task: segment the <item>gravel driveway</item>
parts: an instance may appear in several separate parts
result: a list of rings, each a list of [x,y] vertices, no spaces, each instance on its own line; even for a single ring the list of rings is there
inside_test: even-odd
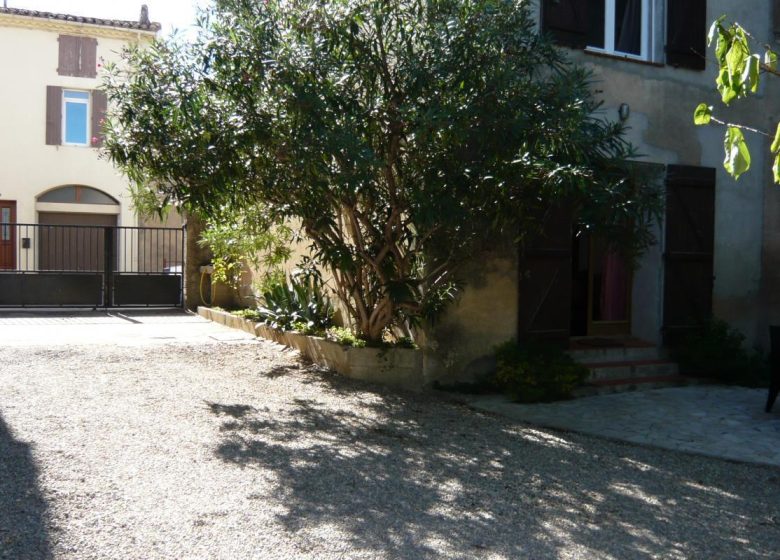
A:
[[[0,558],[52,559],[449,558],[703,558],[777,558],[780,554],[780,470],[726,462],[534,428],[470,410],[434,396],[416,396],[347,381],[299,363],[295,354],[267,342],[215,341],[211,343],[0,348]]]

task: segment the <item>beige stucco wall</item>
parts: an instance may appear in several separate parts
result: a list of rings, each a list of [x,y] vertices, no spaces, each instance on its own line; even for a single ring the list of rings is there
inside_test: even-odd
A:
[[[508,247],[476,256],[459,274],[463,285],[456,302],[445,310],[435,322],[427,326],[419,342],[424,354],[423,366],[426,384],[437,381],[444,385],[473,381],[494,369],[493,351],[495,346],[517,336],[518,305],[518,271],[516,250]]]
[[[36,196],[55,187],[70,184],[86,185],[101,190],[119,200],[121,206],[118,221],[119,226],[135,226],[137,222],[127,194],[128,182],[108,161],[99,158],[97,148],[69,146],[48,146],[45,142],[46,104],[46,86],[53,86],[85,90],[97,89],[100,84],[100,77],[93,79],[58,75],[58,38],[60,34],[96,36],[98,61],[117,61],[122,45],[130,41],[149,41],[154,34],[64,22],[50,23],[41,19],[0,14],[0,73],[3,77],[0,93],[0,112],[2,119],[0,130],[0,200],[17,201],[17,223],[37,223]]]

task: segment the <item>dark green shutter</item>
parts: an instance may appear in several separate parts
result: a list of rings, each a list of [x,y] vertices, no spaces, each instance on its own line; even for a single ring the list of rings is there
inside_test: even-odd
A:
[[[667,33],[666,60],[667,64],[678,67],[698,70],[705,69],[707,18],[706,0],[674,0],[667,3]]]
[[[685,334],[711,317],[712,308],[716,169],[700,167],[669,165],[666,182],[665,249],[664,254],[664,312],[663,329],[665,343],[674,345],[684,339]]]
[[[542,30],[552,35],[557,43],[574,48],[583,48],[587,45],[588,28],[589,24],[588,17],[587,0],[542,0]]]

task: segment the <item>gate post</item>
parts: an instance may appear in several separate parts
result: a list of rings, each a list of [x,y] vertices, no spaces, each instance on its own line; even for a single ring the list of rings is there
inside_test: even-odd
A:
[[[113,282],[115,249],[114,236],[115,228],[111,227],[104,227],[104,297],[103,306],[107,308],[111,306],[113,302]]]

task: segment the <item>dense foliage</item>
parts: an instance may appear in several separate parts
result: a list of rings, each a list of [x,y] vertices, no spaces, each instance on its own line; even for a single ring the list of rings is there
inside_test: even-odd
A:
[[[690,333],[674,350],[674,358],[678,362],[683,373],[708,377],[727,383],[757,387],[766,387],[769,382],[769,366],[767,357],[756,351],[751,351],[745,348],[745,336],[722,320],[712,319]]]
[[[570,397],[572,391],[588,378],[589,370],[584,366],[576,362],[558,346],[538,343],[528,343],[521,345],[514,341],[509,341],[496,349],[496,367],[495,383],[497,387],[515,401],[528,403],[558,400]]]
[[[517,240],[539,227],[552,203],[572,204],[584,225],[605,233],[633,254],[651,242],[648,224],[659,203],[656,189],[629,171],[633,148],[622,139],[622,125],[605,121],[591,92],[589,76],[537,33],[526,2],[507,0],[343,0],[332,2],[309,0],[218,0],[194,45],[165,41],[145,50],[126,50],[123,65],[111,67],[105,85],[111,104],[106,149],[111,159],[136,183],[167,199],[218,217],[220,208],[262,204],[276,219],[295,219],[311,242],[315,263],[326,268],[358,334],[369,341],[380,341],[388,327],[405,330],[439,311],[452,297],[459,264],[499,237]]]
[[[298,330],[305,333],[322,331],[333,325],[334,310],[329,298],[324,292],[319,278],[308,275],[290,275],[283,281],[270,284],[261,296],[261,303],[256,310],[256,314],[260,321],[274,328],[282,330]]]
[[[708,46],[714,45],[715,56],[719,71],[716,80],[716,86],[724,105],[757,93],[762,75],[780,76],[777,66],[779,56],[769,45],[763,46],[763,53],[754,52],[756,40],[738,23],[724,25],[725,15],[712,24],[708,37]],[[770,137],[769,133],[744,124],[727,122],[714,116],[712,106],[702,103],[697,106],[694,115],[694,122],[698,125],[716,124],[725,127],[724,145],[725,151],[724,168],[736,179],[751,168],[751,155],[743,131]],[[772,169],[775,183],[780,183],[780,122],[778,122],[770,146],[770,152],[773,158]]]
[[[273,219],[264,206],[258,204],[239,208],[223,207],[212,212],[207,219],[199,243],[209,248],[212,254],[212,281],[221,282],[229,286],[237,287],[244,267],[248,265],[261,270],[260,285],[276,274],[280,266],[291,256],[290,245],[293,239],[293,232],[288,226]]]

